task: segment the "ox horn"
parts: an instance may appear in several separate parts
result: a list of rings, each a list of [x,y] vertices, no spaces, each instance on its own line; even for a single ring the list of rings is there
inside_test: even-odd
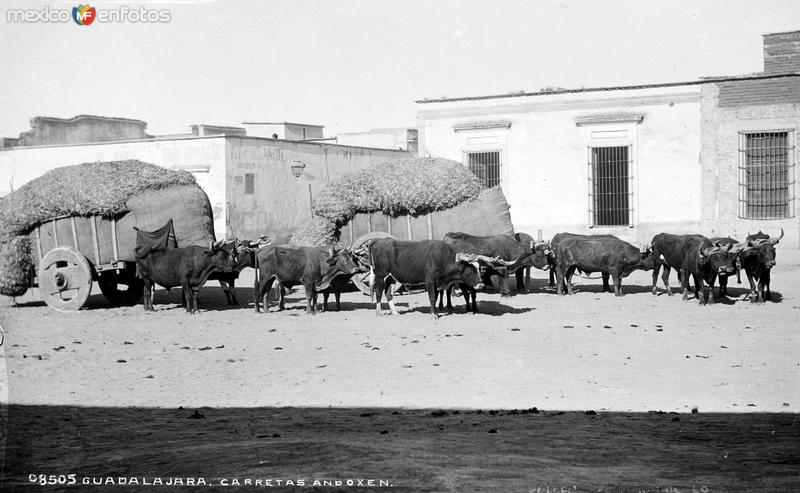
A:
[[[456,262],[471,262],[475,260],[476,258],[476,254],[457,253],[455,258]]]
[[[747,248],[747,244],[746,242],[742,242],[740,243],[732,244],[729,253],[737,254],[742,252],[743,251]]]
[[[498,257],[494,257],[496,258],[490,259],[491,263],[498,263],[503,265],[507,267],[516,264],[522,258],[510,261],[505,260]]]
[[[777,244],[783,237],[784,235],[784,231],[782,227],[781,229],[781,233],[779,237],[778,238],[774,238],[770,237],[768,241],[773,245]]]

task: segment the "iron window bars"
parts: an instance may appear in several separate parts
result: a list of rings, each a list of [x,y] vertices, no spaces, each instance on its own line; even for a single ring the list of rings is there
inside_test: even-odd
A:
[[[471,172],[475,174],[479,180],[486,188],[490,188],[499,185],[501,181],[501,151],[467,152],[467,164]]]
[[[591,219],[592,226],[631,226],[633,222],[632,195],[631,150],[630,146],[616,146],[612,147],[588,147],[589,183],[589,215]]]
[[[794,152],[793,131],[771,131],[769,132],[740,132],[738,148],[739,153],[739,217],[746,219],[775,219],[790,218],[794,216]]]

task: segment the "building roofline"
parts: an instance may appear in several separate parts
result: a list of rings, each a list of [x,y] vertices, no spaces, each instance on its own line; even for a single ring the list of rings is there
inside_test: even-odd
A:
[[[146,124],[146,122],[142,120],[120,117],[114,117],[98,115],[84,114],[80,114],[68,118],[64,118],[42,115],[37,115],[31,118],[31,121],[38,119],[45,120],[65,122],[76,121],[81,119],[90,118],[109,120],[133,122]]]
[[[539,96],[608,91],[674,87],[699,85],[713,83],[747,80],[755,80],[799,76],[799,72],[790,72],[779,74],[755,74],[736,76],[710,77],[692,81],[618,86],[597,87],[574,89],[560,89],[548,91],[528,92],[489,95],[448,98],[424,99],[414,101],[418,104],[423,104],[480,100],[499,99],[532,96]]]
[[[775,32],[770,32],[762,34],[762,36],[777,35],[789,34],[800,33],[800,29],[796,30],[785,31]]]
[[[30,146],[19,146],[4,148],[0,148],[0,152],[19,151],[29,149],[54,148],[67,147],[94,146],[117,144],[158,142],[188,140],[215,139],[240,139],[256,141],[273,142],[284,142],[309,145],[342,147],[401,152],[409,152],[403,150],[386,148],[336,144],[324,142],[302,141],[255,136],[215,134],[211,135],[198,136],[192,135],[178,135],[156,136],[151,138],[96,142],[61,144],[38,145]]]
[[[247,130],[243,127],[239,127],[224,125],[211,124],[203,123],[197,123],[195,124],[190,124],[190,127],[199,126],[212,127],[217,128],[226,129]]]
[[[324,125],[311,124],[291,122],[286,121],[280,122],[261,122],[247,121],[243,121],[240,125],[294,125],[312,127],[324,128]]]

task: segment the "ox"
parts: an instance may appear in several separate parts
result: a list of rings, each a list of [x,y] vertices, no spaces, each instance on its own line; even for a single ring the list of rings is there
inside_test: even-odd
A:
[[[743,249],[743,244],[714,244],[707,238],[701,235],[676,235],[661,233],[654,237],[651,245],[655,264],[653,276],[652,294],[657,294],[656,286],[658,273],[658,269],[663,265],[664,271],[662,278],[669,295],[672,295],[668,282],[669,271],[670,267],[680,269],[679,277],[682,287],[682,295],[684,300],[688,299],[690,274],[694,281],[696,294],[701,304],[714,302],[713,286],[717,276],[721,274],[726,276],[735,273],[734,256]],[[711,293],[707,294],[704,282],[711,288]]]
[[[617,237],[609,234],[597,235],[582,235],[571,233],[564,232],[555,234],[549,243],[546,257],[549,268],[549,284],[551,288],[556,287],[555,281],[557,268],[556,253],[557,246],[562,240],[570,238],[596,238],[617,239]],[[610,287],[608,283],[608,275],[603,273],[603,287],[604,291],[610,291]],[[558,292],[561,294],[566,290],[566,286],[562,283]]]
[[[351,277],[346,275],[341,274],[336,276],[332,279],[328,288],[321,291],[323,295],[323,311],[328,311],[328,303],[329,297],[332,293],[335,299],[336,307],[336,311],[340,311],[341,307],[340,301],[341,293],[354,290],[350,284]]]
[[[364,270],[352,252],[345,250],[336,250],[332,247],[302,247],[282,245],[271,245],[258,250],[256,257],[260,278],[255,296],[255,312],[261,312],[259,301],[263,299],[264,311],[269,311],[267,294],[276,280],[280,286],[279,310],[284,310],[284,300],[285,288],[300,284],[304,285],[306,300],[306,313],[316,314],[317,293],[328,288],[333,278],[340,274],[353,274]]]
[[[459,285],[463,292],[482,288],[477,262],[474,258],[467,260],[445,241],[437,240],[411,241],[400,241],[392,239],[378,239],[369,244],[368,251],[372,269],[373,287],[376,297],[376,314],[381,316],[381,298],[384,291],[392,314],[398,314],[391,295],[391,284],[396,281],[402,283],[425,283],[429,297],[431,314],[434,319],[438,318],[435,304],[437,290],[445,290],[454,285]]]
[[[256,263],[256,252],[261,248],[272,243],[265,235],[256,240],[239,240],[235,238],[223,244],[222,247],[229,251],[231,254],[235,254],[238,259],[231,273],[215,272],[209,276],[208,280],[217,280],[225,293],[227,305],[239,305],[235,291],[235,283],[243,269],[255,267]]]
[[[493,288],[506,297],[510,294],[507,285],[508,274],[519,272],[532,265],[537,265],[543,268],[546,263],[546,258],[543,247],[544,243],[537,245],[531,242],[523,244],[512,236],[506,235],[484,236],[475,236],[460,232],[451,232],[446,234],[443,240],[452,245],[457,253],[471,253],[501,259],[511,259],[499,261],[503,268],[489,268],[486,272],[486,276]]]
[[[547,242],[537,242],[529,235],[522,232],[514,233],[514,238],[523,245],[529,245],[532,250],[532,255],[529,257],[531,264],[516,270],[515,274],[517,282],[517,291],[521,292],[529,290],[530,280],[530,268],[534,267],[541,270],[549,270],[551,266],[549,261],[550,255],[549,247]],[[554,275],[551,270],[550,275]]]
[[[140,245],[135,248],[136,263],[138,271],[144,283],[144,291],[143,306],[146,311],[155,311],[153,304],[153,285],[156,283],[168,289],[177,286],[182,287],[187,313],[197,313],[197,295],[200,288],[213,272],[231,272],[237,260],[235,256],[231,259],[228,251],[215,245],[210,249],[199,246],[191,246],[180,248],[168,248],[160,246],[146,245]]]
[[[557,269],[558,293],[564,295],[564,284],[569,294],[574,294],[571,278],[576,270],[587,273],[600,272],[603,276],[603,291],[611,291],[608,281],[609,276],[613,278],[615,296],[622,296],[621,279],[638,269],[646,270],[653,267],[649,261],[650,253],[649,249],[639,249],[630,244],[610,235],[604,235],[596,237],[581,237],[577,236],[560,238],[555,249]]]
[[[721,247],[726,247],[729,245],[735,245],[739,243],[738,241],[730,237],[713,237],[709,239],[712,243]],[[719,292],[720,296],[728,296],[729,294],[727,288],[727,281],[729,276],[726,274],[719,274]],[[733,260],[734,262],[734,268],[738,284],[741,284],[740,271],[742,267],[741,264],[740,255],[736,255]]]
[[[775,245],[785,236],[782,227],[780,237],[774,238],[759,231],[757,234],[747,236],[747,246],[740,254],[740,261],[750,284],[750,296],[751,302],[762,302],[771,299],[770,282],[771,269],[776,263]]]

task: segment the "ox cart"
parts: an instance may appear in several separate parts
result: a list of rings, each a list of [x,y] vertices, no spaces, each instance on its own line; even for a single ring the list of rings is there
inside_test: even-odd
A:
[[[205,193],[197,185],[179,185],[159,190],[150,190],[139,193],[127,202],[125,209],[110,217],[97,215],[57,217],[37,224],[30,233],[34,268],[31,274],[30,286],[38,286],[40,294],[46,304],[58,311],[72,311],[80,309],[87,300],[95,280],[102,293],[113,306],[135,305],[142,297],[142,282],[136,275],[135,250],[137,239],[135,227],[149,231],[161,228],[168,222],[174,222],[168,242],[173,246],[208,245],[214,241],[212,208]]]
[[[441,240],[448,232],[466,232],[477,236],[506,235],[514,235],[514,229],[510,217],[509,206],[503,193],[499,186],[483,191],[477,198],[466,201],[452,208],[417,216],[403,215],[394,217],[381,212],[368,214],[362,213],[357,214],[340,229],[340,242],[357,250],[369,241],[378,238],[392,238],[400,240],[423,240],[434,239]],[[365,295],[372,295],[372,290],[368,283],[369,272],[352,276],[353,284]],[[394,283],[395,289],[399,289],[399,283]]]

